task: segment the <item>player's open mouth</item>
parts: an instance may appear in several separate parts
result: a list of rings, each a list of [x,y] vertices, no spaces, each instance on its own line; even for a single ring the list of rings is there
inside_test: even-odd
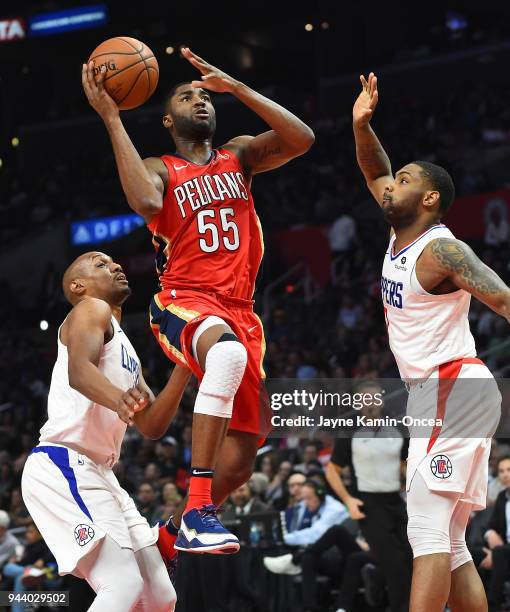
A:
[[[198,110],[200,111],[195,112],[195,116],[201,119],[207,119],[209,118],[209,114],[207,111],[203,110]]]
[[[115,278],[116,281],[125,282],[127,283],[128,282],[126,276],[123,274],[118,274]]]

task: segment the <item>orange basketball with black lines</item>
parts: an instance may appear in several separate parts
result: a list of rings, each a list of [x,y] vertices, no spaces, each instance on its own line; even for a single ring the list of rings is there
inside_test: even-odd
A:
[[[116,37],[107,40],[100,44],[92,53],[88,61],[94,61],[94,73],[97,82],[102,70],[106,68],[104,84],[106,91],[115,100],[120,110],[127,110],[135,108],[147,101],[154,92],[158,82],[159,74],[158,62],[150,48],[139,40],[129,37]]]

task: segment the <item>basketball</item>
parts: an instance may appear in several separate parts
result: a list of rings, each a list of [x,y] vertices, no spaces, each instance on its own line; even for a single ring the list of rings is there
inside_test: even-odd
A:
[[[128,110],[138,107],[148,100],[155,90],[158,82],[159,74],[158,62],[150,48],[139,40],[129,37],[116,37],[107,40],[100,44],[92,53],[88,61],[94,61],[94,74],[97,81],[102,70],[106,69],[104,84],[106,90],[121,110]]]

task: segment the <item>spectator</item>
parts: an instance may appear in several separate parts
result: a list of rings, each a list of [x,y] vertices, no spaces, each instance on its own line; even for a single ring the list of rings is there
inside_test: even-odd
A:
[[[156,493],[152,484],[148,482],[144,482],[138,487],[137,506],[142,516],[147,519],[149,525],[153,525],[159,521],[159,516]]]
[[[32,524],[32,521],[26,508],[19,488],[17,488],[12,491],[11,498],[11,504],[9,509],[9,513],[11,518],[12,523],[15,527],[19,527],[26,526]]]
[[[507,470],[510,465],[510,455],[499,458],[498,465],[498,473],[501,465],[502,480],[506,483],[506,488],[500,492],[493,507],[485,537],[488,547],[485,551],[486,555],[480,565],[482,569],[492,570],[489,583],[488,595],[489,607],[490,612],[498,610],[503,602],[505,583],[508,579],[510,563],[510,524],[507,518],[510,514],[510,480]]]
[[[305,445],[303,450],[302,457],[302,462],[294,466],[294,471],[300,471],[307,474],[311,464],[317,465],[318,459],[318,450],[316,444],[310,442]]]
[[[300,559],[298,554],[294,554],[294,563],[300,563],[302,570],[302,603],[305,612],[318,612],[323,609],[317,599],[317,578],[319,574],[327,576],[340,583],[340,591],[336,603],[337,612],[355,612],[354,606],[357,594],[362,582],[362,570],[369,564],[373,565],[375,561],[366,542],[359,537],[355,537],[344,525],[334,525],[327,530],[317,541],[304,549]]]
[[[265,473],[259,472],[254,472],[251,477],[249,481],[255,494],[261,499],[265,499],[265,494],[267,487],[269,483],[269,479]]]
[[[288,461],[282,461],[279,466],[277,472],[268,485],[266,491],[265,498],[268,503],[274,504],[277,500],[281,499],[284,493],[285,483],[292,469],[292,464]]]
[[[44,582],[45,573],[42,569],[50,562],[54,563],[54,559],[51,554],[35,524],[31,523],[27,526],[25,537],[27,542],[23,553],[20,560],[17,563],[13,558],[3,567],[3,573],[5,577],[13,579],[13,589],[16,594],[23,593],[28,586],[40,585]],[[11,608],[12,612],[25,612],[25,603],[14,603]]]
[[[260,466],[260,471],[267,476],[269,482],[268,487],[275,477],[277,473],[278,467],[278,460],[276,454],[271,452],[264,455],[261,461]]]
[[[349,516],[345,506],[327,494],[325,488],[310,479],[303,484],[303,501],[306,508],[302,521],[297,530],[284,534],[284,543],[288,546],[295,547],[312,545],[333,525],[340,524]],[[300,566],[295,563],[296,559],[291,552],[281,556],[264,558],[264,565],[269,571],[279,574],[297,574],[301,572]]]
[[[155,453],[157,457],[157,465],[161,473],[167,478],[169,477],[175,479],[177,471],[177,467],[178,444],[176,440],[173,436],[166,436],[160,440],[156,447]]]
[[[499,198],[495,198],[487,203],[485,213],[485,219],[486,225],[484,241],[486,245],[492,247],[507,246],[509,241],[508,207],[505,201]]]
[[[497,477],[490,480],[488,488],[487,499],[487,505],[493,505],[495,502],[499,494],[510,487],[510,455],[501,455],[496,463],[496,469]]]
[[[338,314],[337,324],[341,325],[350,330],[355,328],[360,320],[360,319],[363,314],[363,308],[359,303],[355,303],[350,295],[344,295],[343,302]]]
[[[0,510],[0,574],[3,567],[7,561],[16,556],[16,551],[20,544],[18,539],[8,531],[10,521],[8,513],[4,510]]]
[[[330,247],[334,254],[340,255],[349,250],[356,239],[356,224],[353,218],[345,212],[343,212],[332,225],[329,230],[328,235]]]
[[[154,462],[150,462],[152,463],[148,463],[144,471],[144,482],[151,484],[154,490],[158,489],[160,484],[161,472],[161,468]]]
[[[269,506],[263,502],[256,496],[250,483],[245,483],[230,494],[229,501],[222,513],[222,517],[225,519],[229,519],[239,515],[245,515],[258,512],[264,512],[269,510]]]
[[[163,486],[161,496],[162,500],[162,504],[158,510],[159,519],[166,522],[176,511],[183,501],[183,497],[178,491],[177,487],[174,483],[168,482]]]
[[[191,465],[191,440],[192,428],[189,424],[183,428],[181,438],[181,445],[179,455],[179,463],[187,469],[189,470]]]
[[[285,518],[288,531],[296,530],[301,518],[300,513],[304,513],[304,503],[301,503],[303,494],[303,486],[306,480],[306,476],[301,472],[295,470],[291,472],[286,481],[284,493],[280,499],[273,503],[274,508],[281,511],[285,511]],[[298,504],[300,509],[297,511]]]

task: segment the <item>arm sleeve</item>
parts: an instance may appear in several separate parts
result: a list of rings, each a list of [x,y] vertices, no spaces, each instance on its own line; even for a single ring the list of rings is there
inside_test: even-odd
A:
[[[401,450],[401,460],[406,460],[408,455],[409,445],[409,438],[405,436],[403,436],[403,442]]]
[[[331,462],[338,466],[344,467],[352,465],[352,438],[338,438],[335,443],[331,457]]]

